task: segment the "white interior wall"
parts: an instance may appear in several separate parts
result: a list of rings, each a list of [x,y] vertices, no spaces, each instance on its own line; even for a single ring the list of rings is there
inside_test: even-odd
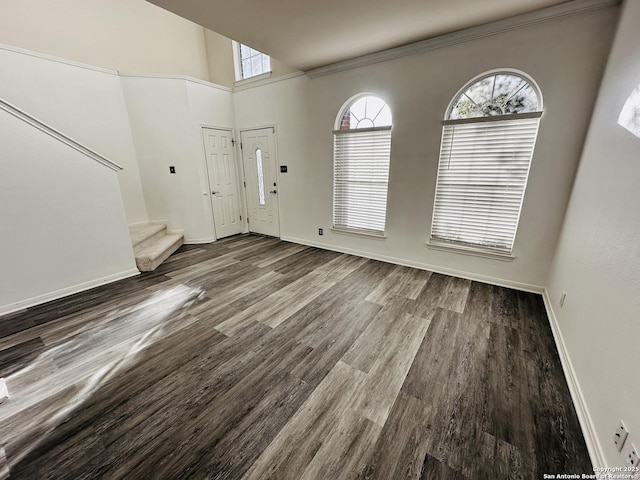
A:
[[[236,123],[240,130],[272,126],[276,126],[276,151],[279,165],[289,167],[286,174],[278,173],[278,196],[280,212],[280,230],[282,238],[290,237],[295,230],[295,226],[304,216],[314,214],[309,211],[309,203],[319,185],[310,176],[306,158],[309,154],[306,138],[308,132],[307,125],[310,114],[308,107],[308,87],[310,80],[305,76],[301,75],[296,77],[234,92]]]
[[[121,77],[125,94],[149,217],[150,221],[167,221],[171,230],[184,230],[186,243],[201,243],[215,240],[205,163],[201,129],[202,125],[233,128],[234,123],[232,94],[229,90],[180,78]],[[175,166],[176,174],[169,174],[169,166]]]
[[[119,179],[129,223],[147,220],[168,220],[172,229],[184,229],[189,242],[214,240],[202,148],[201,125],[246,128],[276,125],[279,165],[288,165],[289,173],[279,175],[282,238],[526,288],[543,287],[560,228],[618,11],[611,8],[312,80],[301,76],[256,87],[247,86],[234,92],[178,78],[119,77],[113,72],[82,68],[0,48],[1,96],[123,166]],[[637,191],[637,140],[614,122],[627,95],[639,81],[640,61],[633,56],[639,39],[631,20],[640,16],[638,4],[627,4],[584,152],[564,231],[548,283],[559,324],[609,465],[621,462],[607,440],[618,417],[624,417],[638,443],[640,420],[633,410],[640,391],[629,382],[639,358],[634,343],[640,333],[634,319],[640,309],[637,299],[640,225],[630,208],[640,203]],[[519,68],[532,76],[540,85],[546,102],[514,252],[517,258],[511,263],[431,250],[424,245],[429,233],[442,120],[446,106],[458,89],[479,72],[501,67]],[[386,240],[331,233],[333,122],[344,101],[360,91],[373,91],[387,100],[395,114]],[[7,263],[17,276],[16,284],[2,285],[0,305],[20,303],[22,298],[34,298],[119,275],[102,264],[75,269],[88,253],[86,240],[94,241],[94,223],[74,232],[86,245],[57,251],[48,265],[37,236],[19,238],[20,246],[3,239],[3,252],[34,248],[41,266],[27,269]],[[117,271],[126,272],[132,261],[123,251],[121,222],[118,218],[116,184],[95,180],[83,167],[73,175],[87,175],[87,189],[70,187],[54,173],[53,185],[93,199],[103,198],[111,206],[97,216],[101,226],[114,225],[106,237],[108,263]],[[61,243],[52,218],[66,226],[65,217],[44,215],[33,202],[41,197],[25,198],[32,185],[22,191],[2,189],[4,204],[25,204],[24,213],[7,209],[1,225],[19,229],[29,222],[40,222]],[[87,208],[78,213],[63,194],[57,211],[84,216]],[[620,345],[622,355],[592,355],[606,345]],[[9,185],[25,186],[25,171],[12,172]],[[55,285],[54,270],[69,272],[64,285]],[[2,150],[2,163],[13,161],[13,147]],[[564,309],[556,308],[561,290],[569,293]],[[37,268],[44,268],[43,280],[33,281]],[[169,175],[168,165],[176,165],[177,175]],[[317,227],[325,228],[325,237],[317,236]],[[611,397],[623,385],[623,395]],[[50,146],[38,144],[37,153]]]
[[[143,0],[0,0],[0,42],[89,64],[131,73],[180,74],[208,80],[208,63],[204,29],[200,26]]]
[[[0,164],[4,168],[0,181],[0,226],[0,263],[2,270],[0,277],[0,314],[5,313],[83,290],[107,282],[137,274],[116,172],[0,109]]]
[[[619,419],[623,419],[630,431],[627,449],[632,441],[640,448],[640,413],[638,409],[640,390],[638,367],[640,363],[640,321],[640,214],[640,140],[616,123],[627,96],[640,82],[640,34],[637,21],[640,17],[640,1],[626,1],[587,137],[558,248],[547,283],[550,301],[585,404],[590,415],[599,449],[605,464],[612,466],[624,466],[624,458],[614,447],[612,437]],[[558,303],[563,291],[567,294],[563,308]]]
[[[279,175],[282,238],[517,287],[541,290],[553,255],[595,97],[608,52],[618,12],[617,7],[557,20],[424,53],[329,75],[311,80],[301,77],[238,91],[234,95],[238,129],[276,123],[279,163],[289,167],[289,173]],[[425,244],[429,236],[441,132],[441,121],[448,103],[458,90],[477,74],[501,67],[515,68],[530,74],[541,87],[546,102],[514,250],[515,260],[509,262],[429,249]],[[389,103],[394,117],[387,215],[386,239],[378,239],[332,232],[332,131],[337,114],[344,102],[355,94],[366,91],[377,94]],[[318,227],[323,227],[325,236],[318,236]]]
[[[0,97],[17,107],[123,167],[118,175],[128,223],[146,222],[147,215],[124,97],[117,72],[83,67],[7,47],[0,46]]]

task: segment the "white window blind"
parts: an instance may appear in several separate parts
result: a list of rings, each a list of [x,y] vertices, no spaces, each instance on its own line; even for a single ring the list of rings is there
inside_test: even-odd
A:
[[[385,226],[391,138],[391,126],[353,130],[334,130],[334,227],[338,229],[358,230],[370,234],[380,235],[384,233]]]
[[[445,121],[443,129],[431,234],[432,241],[452,242],[510,253],[513,245],[539,124],[541,112],[533,114],[503,116],[499,121],[489,118]]]

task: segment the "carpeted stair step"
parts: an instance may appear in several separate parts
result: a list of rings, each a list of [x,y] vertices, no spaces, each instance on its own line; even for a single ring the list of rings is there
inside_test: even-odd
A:
[[[166,234],[166,224],[147,224],[143,225],[129,226],[129,232],[134,251],[136,255],[141,251],[155,242]]]
[[[153,271],[167,258],[182,245],[184,239],[182,234],[166,234],[161,237],[156,239],[153,243],[147,245],[135,254],[136,264],[140,271]]]

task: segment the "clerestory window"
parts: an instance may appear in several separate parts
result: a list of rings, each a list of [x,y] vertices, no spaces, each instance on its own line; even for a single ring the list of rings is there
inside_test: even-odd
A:
[[[234,56],[236,59],[236,80],[243,80],[267,73],[271,72],[270,58],[269,56],[239,42],[233,42],[235,51]]]

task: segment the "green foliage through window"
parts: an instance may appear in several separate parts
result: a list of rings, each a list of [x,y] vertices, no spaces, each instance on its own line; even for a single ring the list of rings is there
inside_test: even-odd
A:
[[[493,74],[480,79],[459,96],[453,104],[448,118],[452,120],[534,112],[539,111],[539,100],[535,89],[527,80],[517,74]]]

